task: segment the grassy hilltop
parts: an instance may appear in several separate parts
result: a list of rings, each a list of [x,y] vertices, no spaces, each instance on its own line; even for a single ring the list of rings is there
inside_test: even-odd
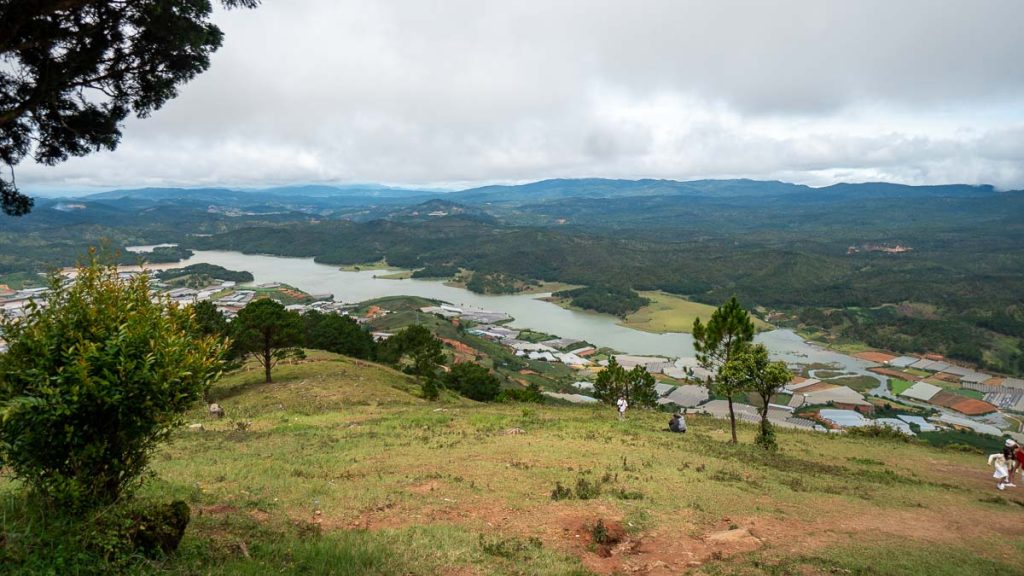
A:
[[[135,566],[137,573],[186,574],[673,574],[1020,574],[1024,544],[1024,493],[995,491],[982,455],[947,451],[884,440],[778,430],[781,453],[768,456],[750,445],[754,427],[741,425],[741,446],[727,445],[728,422],[691,416],[691,432],[682,437],[665,432],[665,414],[633,412],[624,424],[603,408],[479,404],[451,396],[434,403],[423,401],[410,377],[377,365],[314,351],[304,363],[279,367],[273,384],[262,384],[260,370],[239,371],[220,380],[212,395],[228,411],[224,420],[212,420],[198,407],[188,421],[203,423],[204,431],[183,429],[154,459],[155,476],[142,491],[142,498],[187,500],[194,516],[178,554],[162,562]],[[5,546],[24,573],[34,573],[60,544],[52,541],[26,542],[29,523],[45,523],[45,515],[31,516],[11,482],[0,481]],[[560,485],[562,499],[551,498]]]

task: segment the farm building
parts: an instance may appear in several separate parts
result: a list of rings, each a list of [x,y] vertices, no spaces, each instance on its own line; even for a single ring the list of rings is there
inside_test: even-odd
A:
[[[939,428],[922,417],[918,416],[902,415],[902,414],[897,417],[908,424],[916,425],[921,432],[929,432],[939,430]]]
[[[843,428],[848,427],[856,427],[869,425],[870,421],[858,412],[850,410],[832,409],[823,409],[818,412],[820,417],[836,426]]]
[[[674,404],[681,407],[694,407],[708,400],[709,394],[706,387],[695,385],[685,385],[677,387],[666,396],[658,400],[658,404]]]
[[[918,382],[898,395],[921,401],[928,402],[935,395],[942,391],[942,388],[925,382]]]
[[[905,368],[921,360],[920,358],[909,356],[900,356],[889,361],[888,364],[891,366],[899,368]]]
[[[666,395],[675,389],[675,386],[665,383],[660,382],[655,384],[655,390],[659,397],[665,396]]]
[[[587,396],[579,394],[568,394],[545,391],[543,394],[549,397],[562,400],[576,404],[591,404],[599,402],[597,399]]]
[[[580,342],[578,339],[566,338],[557,338],[559,339],[554,339],[543,341],[542,344],[561,350],[568,348]]]
[[[874,407],[870,402],[866,401],[860,393],[848,387],[835,385],[810,380],[795,386],[791,385],[784,388],[784,390],[791,392],[792,396],[789,403],[789,408],[795,408],[805,405],[830,405],[865,412],[872,412]]]
[[[983,434],[998,436],[1002,436],[1002,430],[994,426],[978,422],[965,418],[943,413],[936,416],[932,417],[933,420],[948,424],[956,428],[967,429]]]

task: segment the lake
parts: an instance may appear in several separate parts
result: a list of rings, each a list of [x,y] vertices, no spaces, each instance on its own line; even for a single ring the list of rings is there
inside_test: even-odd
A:
[[[621,326],[613,316],[569,310],[541,299],[550,294],[510,295],[482,295],[435,280],[376,278],[396,270],[342,271],[335,266],[316,263],[312,258],[289,258],[224,251],[196,251],[192,257],[175,266],[203,263],[215,264],[233,270],[245,270],[253,274],[255,283],[283,282],[310,293],[331,293],[337,301],[353,303],[386,296],[410,295],[440,300],[458,306],[505,312],[513,317],[512,328],[527,328],[563,337],[579,339],[630,354],[676,357],[692,357],[694,353],[692,336],[684,333],[655,334]],[[809,344],[793,331],[780,329],[757,334],[755,341],[765,343],[774,358],[791,363],[816,363],[835,364],[847,372],[872,376],[882,382],[881,378],[866,370],[872,364]]]

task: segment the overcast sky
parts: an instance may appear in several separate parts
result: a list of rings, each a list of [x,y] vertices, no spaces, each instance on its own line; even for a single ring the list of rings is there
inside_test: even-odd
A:
[[[991,183],[1003,188],[1024,188],[1024,2],[1019,0],[743,1],[625,0],[265,0],[260,10],[219,12],[216,17],[227,38],[208,71],[182,89],[179,97],[148,119],[129,121],[119,150],[72,160],[54,169],[25,162],[17,169],[18,183],[30,192],[168,185],[260,186],[293,183],[380,183],[453,187],[560,177],[668,178],[675,179],[746,177],[822,185],[842,181],[891,181],[907,183]]]

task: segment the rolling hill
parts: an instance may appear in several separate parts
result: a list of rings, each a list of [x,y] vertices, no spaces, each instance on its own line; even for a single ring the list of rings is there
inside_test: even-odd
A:
[[[1017,573],[1024,531],[1019,519],[1024,499],[1014,491],[996,492],[983,455],[924,447],[895,440],[778,430],[781,452],[769,455],[750,445],[755,427],[741,423],[741,445],[728,445],[727,422],[691,415],[686,436],[667,433],[664,413],[634,411],[621,423],[605,408],[479,404],[449,396],[437,404],[423,401],[410,377],[376,365],[323,353],[312,353],[305,362],[280,367],[275,385],[261,384],[259,370],[231,373],[215,386],[212,397],[226,409],[227,417],[216,421],[198,407],[187,418],[204,429],[183,429],[154,456],[154,475],[141,494],[151,500],[185,499],[194,517],[177,555],[139,566],[133,573],[188,574],[652,574],[838,574],[936,575]],[[0,551],[11,574],[31,573],[34,559],[50,558],[46,544],[10,538]],[[15,486],[0,478],[0,494],[7,533],[20,534],[28,521],[45,526],[45,519],[24,511]]]

